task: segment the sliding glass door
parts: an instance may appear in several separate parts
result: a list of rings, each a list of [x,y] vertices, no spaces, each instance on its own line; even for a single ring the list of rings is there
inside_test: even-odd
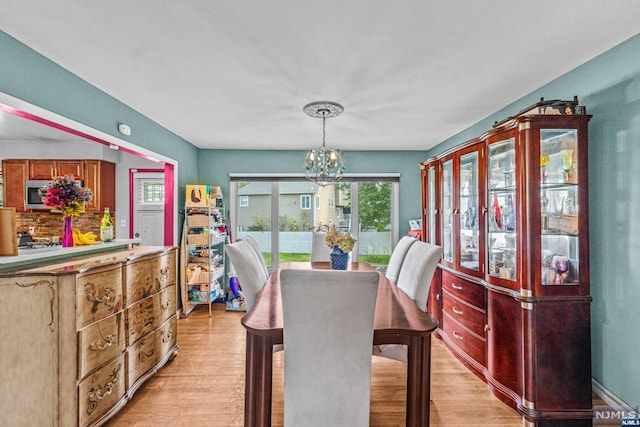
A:
[[[369,262],[376,266],[386,266],[397,237],[397,182],[383,182],[360,180],[321,187],[304,180],[280,180],[261,177],[260,179],[231,180],[231,214],[232,237],[234,241],[248,235],[253,236],[259,244],[267,265],[273,270],[282,262],[310,260],[312,232],[320,226],[335,225],[342,231],[351,233],[358,241],[350,256],[353,261]]]

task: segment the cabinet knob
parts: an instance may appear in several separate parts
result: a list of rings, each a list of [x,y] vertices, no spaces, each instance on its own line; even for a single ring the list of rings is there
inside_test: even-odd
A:
[[[441,294],[436,294],[436,300],[439,301],[441,300]]]
[[[490,331],[490,327],[487,323],[486,325],[485,323],[484,330],[486,332]]]
[[[488,210],[489,209],[485,206],[483,206],[482,209],[482,214],[485,215],[487,214]]]

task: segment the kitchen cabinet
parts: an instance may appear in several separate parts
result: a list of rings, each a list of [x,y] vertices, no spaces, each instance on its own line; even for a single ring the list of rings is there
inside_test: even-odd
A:
[[[50,180],[57,176],[63,176],[69,174],[73,174],[76,180],[83,180],[83,160],[55,160],[43,159],[33,160],[29,160],[29,179],[40,180]]]
[[[28,163],[23,160],[3,160],[2,164],[3,184],[2,188],[3,194],[3,203],[5,207],[15,207],[17,212],[23,212],[25,209],[24,205],[25,201],[25,182],[28,178]]]
[[[433,278],[440,281],[431,285],[428,311],[441,322],[436,334],[464,364],[484,380],[496,396],[518,410],[531,425],[592,425],[591,357],[588,221],[587,154],[589,114],[572,114],[577,102],[564,101],[567,105],[554,114],[542,114],[534,108],[502,122],[480,136],[422,163],[423,239],[444,246],[444,255],[439,266],[441,273]]]
[[[114,163],[98,160],[84,160],[83,171],[84,186],[90,188],[93,193],[92,201],[85,206],[86,212],[102,212],[106,207],[112,212],[116,211],[115,201],[116,173],[116,168]]]
[[[3,347],[0,371],[4,384],[0,391],[3,408],[0,412],[0,426],[101,426],[130,400],[139,386],[177,355],[177,316],[176,247],[139,247],[128,250],[81,258],[56,264],[31,268],[13,273],[0,273],[0,300],[5,302],[0,318],[4,327],[0,331],[0,341],[12,345]]]
[[[106,206],[115,213],[116,164],[100,160],[55,160],[33,159],[11,159],[2,161],[3,181],[3,195],[4,205],[8,207],[15,207],[18,212],[24,212],[25,194],[25,181],[31,179],[51,180],[53,176],[65,175],[71,173],[79,180],[83,180],[83,185],[91,189],[93,193],[92,201],[85,206],[86,212],[102,212]]]

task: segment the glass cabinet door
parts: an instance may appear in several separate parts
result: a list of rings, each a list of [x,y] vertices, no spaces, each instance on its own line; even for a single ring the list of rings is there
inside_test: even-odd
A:
[[[459,234],[459,257],[460,267],[477,271],[479,270],[479,250],[478,252],[479,238],[478,205],[478,152],[475,151],[460,157],[458,203],[460,215]]]
[[[577,162],[577,129],[540,129],[540,186],[542,285],[570,285],[579,283],[579,267],[578,192],[579,186]]]
[[[428,197],[427,201],[428,209],[428,236],[426,236],[426,241],[433,244],[436,244],[436,190],[436,169],[434,164],[428,168],[427,174],[428,184]]]
[[[453,161],[452,159],[442,163],[442,242],[444,254],[443,260],[453,264],[453,223],[454,219],[453,202],[453,194],[454,190],[453,183]]]
[[[516,186],[515,137],[488,145],[488,231],[487,236],[488,274],[493,277],[514,281],[517,277],[517,261],[518,257],[516,241]]]

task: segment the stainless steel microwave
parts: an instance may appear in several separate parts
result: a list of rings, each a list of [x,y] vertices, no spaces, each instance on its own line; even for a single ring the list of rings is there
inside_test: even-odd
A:
[[[25,183],[25,209],[41,209],[46,210],[50,209],[43,205],[42,199],[38,191],[41,188],[47,185],[52,181],[49,180],[26,180]],[[81,186],[83,186],[83,181],[75,181]]]

